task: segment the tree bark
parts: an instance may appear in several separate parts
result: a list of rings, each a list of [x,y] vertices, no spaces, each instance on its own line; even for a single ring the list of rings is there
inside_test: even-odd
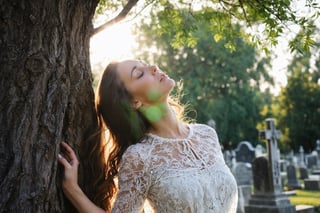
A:
[[[95,127],[94,97],[89,56],[89,46],[90,34],[93,28],[91,21],[99,0],[0,0],[0,113],[0,212],[66,212],[65,199],[60,187],[61,177],[57,159],[60,141],[64,140],[76,148]]]

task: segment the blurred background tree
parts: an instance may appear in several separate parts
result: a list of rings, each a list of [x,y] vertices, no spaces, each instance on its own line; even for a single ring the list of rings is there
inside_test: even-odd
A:
[[[151,63],[155,63],[177,81],[183,78],[183,91],[182,102],[190,105],[192,109],[188,115],[200,123],[207,123],[212,119],[215,121],[217,130],[221,141],[225,147],[234,146],[241,140],[248,140],[254,143],[258,141],[258,131],[256,128],[257,123],[262,121],[261,111],[263,106],[263,94],[260,89],[260,84],[267,82],[273,84],[272,78],[268,74],[267,69],[270,65],[270,58],[266,57],[259,57],[256,48],[244,42],[240,37],[235,40],[236,48],[232,51],[226,47],[228,38],[216,42],[210,31],[211,26],[209,20],[204,20],[192,19],[196,23],[191,22],[190,25],[197,25],[197,31],[191,36],[197,38],[197,42],[191,47],[186,45],[175,49],[171,44],[173,34],[164,32],[160,35],[155,32],[157,27],[162,27],[157,25],[155,19],[152,19],[150,23],[139,24],[136,28],[138,47],[133,51],[136,57],[147,61]],[[165,16],[161,14],[156,14],[160,24],[166,24]],[[232,28],[237,29],[236,34],[244,33],[239,25]],[[202,11],[193,15],[209,16]],[[221,35],[226,38],[229,35]]]
[[[282,89],[277,101],[280,111],[275,112],[279,120],[279,126],[284,134],[284,138],[283,143],[288,144],[292,149],[297,151],[301,145],[307,153],[316,149],[316,140],[320,138],[320,80],[320,58],[319,56],[320,50],[319,46],[313,49],[309,54],[296,54],[293,59],[287,70],[288,72],[288,84]]]

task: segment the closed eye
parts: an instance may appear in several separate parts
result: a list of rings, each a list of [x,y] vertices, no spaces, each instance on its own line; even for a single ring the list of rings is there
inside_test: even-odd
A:
[[[143,77],[144,73],[145,72],[141,72],[138,77],[139,80],[141,77]]]

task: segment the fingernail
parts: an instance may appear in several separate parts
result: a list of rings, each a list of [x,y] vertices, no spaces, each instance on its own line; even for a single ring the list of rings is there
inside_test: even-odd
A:
[[[59,156],[57,157],[62,158],[62,155],[60,154],[57,155]]]

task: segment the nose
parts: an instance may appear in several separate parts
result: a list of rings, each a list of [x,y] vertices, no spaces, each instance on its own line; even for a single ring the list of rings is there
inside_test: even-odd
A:
[[[151,66],[151,71],[152,75],[155,75],[157,71],[157,66]]]

